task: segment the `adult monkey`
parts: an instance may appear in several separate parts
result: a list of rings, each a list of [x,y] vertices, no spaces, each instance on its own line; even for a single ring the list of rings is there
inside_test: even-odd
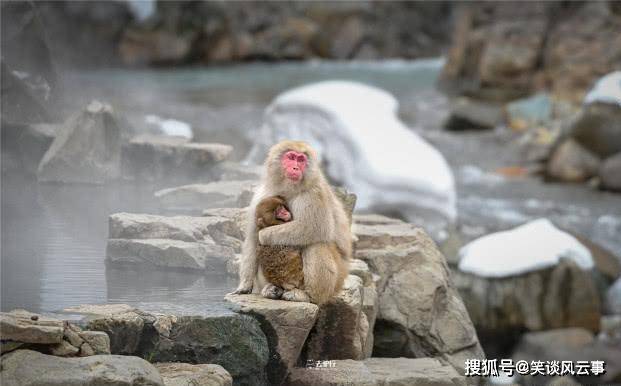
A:
[[[302,247],[304,282],[304,289],[293,289],[282,294],[283,299],[293,301],[310,301],[317,304],[324,303],[340,291],[348,271],[348,266],[352,251],[352,239],[349,221],[341,203],[335,195],[319,167],[317,154],[308,144],[298,141],[282,141],[271,148],[264,164],[266,173],[251,202],[248,215],[247,229],[240,266],[240,282],[238,287],[233,293],[239,294],[252,292],[253,288],[260,289],[263,296],[270,297],[277,297],[276,288],[265,281],[259,269],[256,254],[257,244],[268,245],[286,245]],[[289,206],[293,220],[284,224],[265,228],[257,232],[255,222],[255,209],[259,201],[268,196],[283,196]]]

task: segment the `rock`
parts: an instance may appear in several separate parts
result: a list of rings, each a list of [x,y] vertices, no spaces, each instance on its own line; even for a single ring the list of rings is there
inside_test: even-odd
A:
[[[163,386],[164,384],[156,368],[143,359],[135,357],[114,355],[92,356],[81,358],[62,358],[43,354],[29,350],[17,350],[1,357],[1,366],[0,379],[4,385],[90,385],[131,386],[135,385],[154,386]]]
[[[600,320],[600,332],[597,338],[602,341],[615,345],[621,344],[621,315],[604,315]]]
[[[502,106],[495,104],[464,97],[460,97],[451,102],[451,114],[444,126],[448,130],[455,131],[477,129],[492,129],[504,122]]]
[[[262,175],[263,165],[247,165],[235,162],[226,161],[218,164],[215,168],[220,180],[227,181],[233,181],[246,180],[259,181]]]
[[[554,97],[579,102],[593,82],[600,76],[618,68],[618,56],[621,49],[617,43],[611,47],[605,43],[616,39],[621,23],[613,9],[605,3],[584,3],[573,6],[558,2],[532,3],[526,5],[516,2],[497,3],[474,3],[460,4],[456,11],[452,43],[440,79],[441,88],[453,94],[469,96],[487,100],[507,101],[522,97],[545,88],[550,88]]]
[[[65,357],[72,356],[76,355],[80,350],[79,348],[72,345],[68,342],[63,340],[59,343],[51,345],[48,349],[50,354],[57,356]]]
[[[124,178],[131,180],[164,181],[169,182],[184,181],[209,180],[214,178],[216,173],[213,169],[217,164],[227,159],[233,150],[232,146],[215,143],[199,143],[187,142],[187,138],[151,135],[141,135],[134,138],[127,144],[123,146],[122,157]]]
[[[26,343],[12,341],[10,340],[6,340],[2,339],[1,341],[0,339],[0,354],[5,354],[5,353],[13,351],[23,346]]]
[[[621,378],[621,348],[617,345],[613,345],[594,339],[592,333],[583,329],[568,328],[537,332],[525,333],[520,340],[512,356],[514,360],[537,360],[546,362],[552,360],[587,361],[604,360],[606,372],[601,375],[588,377],[584,376],[578,377],[584,384],[617,381]]]
[[[398,219],[385,216],[377,214],[354,214],[353,217],[354,224],[359,225],[357,224],[364,225],[376,225],[397,224],[401,224],[404,222]]]
[[[596,175],[600,164],[599,157],[588,150],[572,139],[568,139],[557,148],[552,154],[547,166],[546,173],[551,178],[567,182],[583,182]]]
[[[111,354],[110,343],[110,339],[107,333],[98,331],[84,331],[80,333],[80,337],[89,345],[95,354]]]
[[[84,339],[77,333],[82,331],[76,326],[70,325],[72,324],[67,324],[64,329],[64,339],[70,343],[72,345],[76,347],[81,347],[84,342]]]
[[[493,278],[517,276],[527,272],[535,271],[555,266],[563,259],[567,259],[576,263],[582,270],[589,271],[594,268],[594,259],[589,249],[576,238],[569,233],[559,229],[549,220],[545,218],[540,218],[506,231],[496,232],[480,237],[463,246],[459,252],[459,270],[483,277]],[[540,244],[537,248],[529,247],[534,244]]]
[[[300,138],[300,132],[306,133],[303,139],[314,145],[319,157],[326,166],[325,171],[328,178],[337,181],[348,190],[357,194],[357,208],[364,210],[377,210],[399,214],[412,221],[421,217],[451,221],[456,216],[454,178],[448,165],[440,152],[407,127],[397,116],[398,100],[383,90],[359,83],[346,81],[324,81],[289,90],[276,97],[267,109],[263,126],[247,159],[253,162],[262,162],[269,147],[283,138]],[[342,149],[359,149],[346,156]],[[355,99],[357,108],[352,110],[350,101]],[[417,161],[422,158],[427,160],[424,167]],[[300,129],[313,127],[313,130]],[[384,167],[379,165],[393,165]]]
[[[608,190],[615,191],[621,191],[621,152],[608,158],[602,163],[599,169],[599,175],[601,183],[601,187]]]
[[[395,225],[385,225],[382,239],[397,237],[392,243],[369,243],[365,246],[375,249],[362,249],[358,245],[355,256],[368,264],[371,272],[379,276],[377,283],[379,309],[375,331],[374,355],[395,357],[399,356],[414,357],[430,356],[443,357],[459,370],[463,372],[463,356],[470,358],[485,358],[476,333],[464,304],[451,280],[446,261],[433,242],[422,229],[413,227],[407,230],[407,237],[400,237],[403,227],[399,224],[396,236],[391,236],[389,229]]]
[[[64,329],[63,322],[59,320],[45,317],[22,310],[15,310],[8,313],[4,312],[0,313],[0,336],[2,340],[9,340],[24,343],[47,344],[59,344],[63,342],[63,333]]]
[[[572,121],[570,133],[576,141],[592,152],[603,158],[609,157],[621,151],[621,106],[598,102],[584,106],[576,119]]]
[[[54,140],[40,162],[37,172],[38,181],[92,183],[99,184],[120,178],[121,166],[121,130],[110,106],[93,100],[85,109],[67,120],[58,132]]]
[[[74,314],[86,314],[88,317],[85,323],[88,330],[99,331],[104,332],[109,338],[109,347],[108,351],[114,354],[132,354],[136,353],[140,342],[143,329],[145,323],[140,313],[135,309],[127,305],[83,305],[81,306],[68,308],[63,311]],[[83,331],[81,337],[87,341],[88,337],[94,344],[93,350],[105,350],[105,345],[101,336],[97,337],[88,334],[85,336]]]
[[[524,130],[529,128],[549,125],[552,118],[553,108],[550,96],[544,93],[539,93],[533,96],[508,103],[505,107],[505,113],[507,122],[510,127],[515,130]]]
[[[392,222],[385,224],[366,225],[356,223],[354,229],[354,233],[358,240],[355,244],[356,249],[382,249],[389,246],[408,244],[416,242],[420,234],[420,229],[412,224],[401,222]]]
[[[290,370],[296,365],[303,346],[311,329],[315,324],[319,309],[315,304],[266,299],[259,295],[252,294],[250,295],[228,295],[224,298],[231,303],[231,308],[235,311],[250,315],[256,318],[267,338],[270,352],[269,361],[267,367],[267,375],[271,384],[281,384]]]
[[[304,350],[304,359],[309,360],[346,359],[364,359],[366,341],[369,329],[369,322],[366,315],[362,310],[364,293],[361,279],[357,276],[349,275],[346,280],[342,291],[334,298],[320,307],[316,323],[307,340]]]
[[[605,298],[605,309],[608,313],[613,314],[621,314],[621,278],[618,278],[610,287],[607,291]]]
[[[132,66],[179,63],[185,61],[191,53],[192,43],[194,39],[194,34],[183,34],[179,35],[166,31],[161,30],[157,31],[143,30],[135,28],[129,28],[124,31],[119,44],[119,54],[124,64]]]
[[[227,261],[234,257],[233,249],[216,245],[198,242],[190,242],[168,239],[108,239],[106,251],[106,261],[111,263],[132,264],[146,264],[164,268],[173,268],[197,270],[207,270],[217,272],[221,271],[226,265]]]
[[[502,278],[485,278],[453,270],[453,279],[463,298],[470,315],[479,332],[500,337],[509,335],[510,331],[522,330],[535,331],[565,327],[580,327],[593,331],[598,331],[601,311],[598,291],[590,271],[584,270],[571,260],[562,259],[557,265],[539,270]]]
[[[90,344],[86,343],[83,343],[79,350],[79,356],[83,357],[95,355],[95,351]]]
[[[351,259],[349,266],[349,274],[357,276],[362,279],[363,286],[367,286],[373,283],[373,276],[369,269],[367,263],[361,260],[357,259]]]
[[[232,386],[232,377],[223,367],[213,364],[198,364],[194,365],[186,363],[155,363],[154,365],[158,370],[166,386]]]
[[[146,357],[155,362],[185,362],[194,364],[211,363],[221,365],[229,372],[237,384],[268,385],[265,369],[269,359],[268,342],[257,321],[252,317],[245,315],[239,315],[229,311],[224,311],[205,315],[176,315],[171,320],[170,327],[165,330],[166,334],[159,333],[154,326],[147,325],[144,331],[140,350],[141,356]]]
[[[346,213],[351,223],[352,219],[352,215],[356,204],[357,198],[355,194],[348,192],[345,188],[338,187],[333,189],[337,197],[342,203]]]
[[[249,205],[257,183],[251,180],[247,181],[221,181],[204,184],[195,184],[160,190],[155,192],[155,196],[161,206],[174,209],[191,209],[233,207],[245,207]]]
[[[594,342],[594,336],[592,332],[582,328],[566,328],[562,329],[556,329],[539,332],[530,332],[523,335],[513,355],[514,359],[519,360],[525,360],[537,357],[537,360],[542,360],[541,353],[545,353],[550,357],[556,359],[570,359],[572,353],[576,354],[584,347]]]
[[[162,313],[162,306],[155,307],[159,313],[135,309],[127,305],[84,305],[63,310],[72,314],[83,314],[87,316],[79,322],[89,330],[105,332],[110,338],[110,351],[114,354],[134,354],[154,362],[184,362],[194,364],[212,363],[221,365],[231,374],[237,384],[268,385],[265,369],[268,360],[268,343],[258,321],[247,315],[240,315],[218,306],[205,307],[201,306],[194,309],[180,308],[172,306]],[[90,340],[96,346],[95,340]]]
[[[228,218],[218,215],[201,217],[179,216],[163,216],[128,213],[116,213],[109,216],[109,237],[113,239],[170,239],[191,242],[203,242],[209,244],[211,240],[210,234],[218,231],[235,238],[242,238],[241,230],[234,218]]]
[[[310,367],[315,365],[320,367],[296,368],[289,377],[289,386],[343,386],[347,385],[382,386],[415,385],[419,386],[446,385],[467,385],[466,379],[458,374],[452,367],[443,364],[436,359],[428,358],[411,359],[407,358],[370,358],[363,361],[343,360],[328,361],[325,368],[323,363],[309,363]]]

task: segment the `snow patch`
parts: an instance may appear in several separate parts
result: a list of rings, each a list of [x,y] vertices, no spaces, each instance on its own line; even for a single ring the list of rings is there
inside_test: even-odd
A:
[[[420,218],[421,213],[440,213],[450,220],[454,220],[456,216],[456,196],[453,175],[443,155],[418,135],[406,127],[397,117],[398,102],[392,95],[380,89],[362,84],[348,81],[326,81],[303,86],[280,94],[267,109],[260,139],[249,156],[250,161],[261,162],[271,144],[286,139],[302,140],[311,144],[317,151],[323,162],[324,169],[330,178],[358,195],[357,207],[361,209],[374,209],[400,212],[408,219]]]
[[[459,270],[484,277],[504,277],[517,275],[550,267],[558,264],[561,258],[571,259],[581,268],[587,270],[592,268],[594,264],[590,251],[575,238],[569,234],[556,228],[547,218],[535,220],[510,230],[490,234],[474,240],[460,249],[459,254]]]
[[[617,105],[621,107],[621,71],[616,71],[606,75],[598,80],[593,88],[589,92],[585,98],[583,103],[588,104],[598,102]]]
[[[193,137],[193,132],[191,126],[185,122],[173,119],[163,119],[158,116],[154,115],[145,115],[145,122],[152,125],[156,126],[161,132],[163,134],[171,136],[177,136],[187,138],[191,140]]]

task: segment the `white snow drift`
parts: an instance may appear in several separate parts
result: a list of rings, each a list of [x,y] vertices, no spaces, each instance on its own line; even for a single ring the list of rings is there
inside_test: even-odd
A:
[[[621,108],[621,71],[616,71],[608,74],[599,79],[584,99],[584,103],[587,104],[598,102],[617,105]]]
[[[592,268],[594,263],[590,251],[575,238],[569,234],[556,228],[548,219],[538,219],[507,231],[493,233],[477,239],[462,247],[459,253],[459,270],[484,277],[504,277],[517,275],[532,271],[543,269],[557,264],[562,257],[575,261],[578,266],[586,270]]]
[[[404,125],[397,117],[398,102],[393,96],[382,90],[359,83],[344,81],[327,81],[299,87],[279,95],[267,109],[260,139],[249,157],[251,161],[260,162],[271,145],[283,139],[303,140],[311,144],[318,152],[329,177],[358,195],[357,208],[385,210],[399,212],[409,219],[420,218],[421,212],[440,213],[452,221],[456,216],[455,191],[453,175],[441,153]]]

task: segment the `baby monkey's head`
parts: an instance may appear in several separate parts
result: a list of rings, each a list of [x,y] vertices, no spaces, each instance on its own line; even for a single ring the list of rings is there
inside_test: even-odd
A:
[[[256,209],[256,224],[259,229],[275,225],[278,225],[291,220],[292,218],[291,214],[286,205],[286,202],[284,198],[280,196],[271,196],[260,201]]]

